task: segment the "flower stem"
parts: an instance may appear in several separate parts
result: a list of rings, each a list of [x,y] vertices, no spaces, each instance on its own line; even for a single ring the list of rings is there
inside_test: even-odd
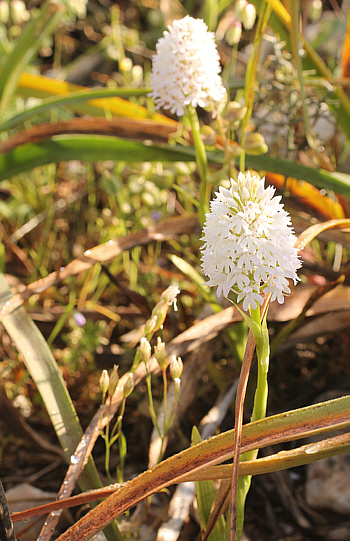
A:
[[[204,144],[200,134],[200,127],[198,117],[196,110],[192,105],[188,105],[186,110],[191,127],[194,144],[196,152],[196,159],[200,180],[199,205],[199,219],[202,226],[205,221],[205,215],[209,210],[209,204],[211,188],[207,181],[208,173],[207,157]]]
[[[268,391],[268,386],[267,377],[269,365],[269,338],[266,320],[266,316],[261,322],[260,307],[250,311],[252,320],[260,326],[260,332],[254,334],[256,346],[258,365],[258,370],[257,385],[255,393],[253,410],[251,418],[251,422],[264,418],[266,414]],[[236,541],[239,541],[243,533],[244,515],[245,500],[249,490],[251,482],[251,476],[246,476],[238,478],[237,495],[237,516]],[[241,455],[241,461],[251,460],[256,458],[259,450],[255,449]]]

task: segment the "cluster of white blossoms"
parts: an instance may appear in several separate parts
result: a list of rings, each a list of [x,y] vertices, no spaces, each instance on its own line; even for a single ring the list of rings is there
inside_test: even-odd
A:
[[[207,26],[202,19],[195,19],[187,15],[185,18],[173,22],[164,33],[163,37],[159,39],[156,48],[156,53],[153,57],[151,76],[152,96],[157,108],[162,107],[179,116],[183,116],[187,105],[206,107],[212,106],[214,102],[220,102],[224,97],[226,93],[220,74],[219,55],[215,44],[214,33],[208,31]]]
[[[238,295],[237,302],[243,301],[243,309],[248,311],[249,305],[254,310],[263,303],[263,293],[267,294],[272,293],[271,301],[276,299],[280,303],[284,303],[284,294],[290,293],[288,278],[295,282],[299,280],[295,271],[302,266],[294,245],[296,240],[289,215],[283,208],[280,196],[274,197],[275,189],[270,186],[265,188],[264,183],[265,179],[260,179],[256,174],[246,173],[239,173],[237,182],[232,179],[230,189],[220,187],[215,199],[211,202],[211,212],[206,215],[206,222],[203,229],[202,268],[209,280],[206,285],[217,286],[217,295],[228,297],[231,290]]]

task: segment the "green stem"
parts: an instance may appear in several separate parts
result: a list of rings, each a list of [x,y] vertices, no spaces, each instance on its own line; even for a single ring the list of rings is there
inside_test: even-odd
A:
[[[165,429],[166,425],[167,409],[167,384],[166,369],[164,370],[163,368],[162,372],[163,384],[163,413],[164,417],[163,424],[163,436],[167,435],[166,434]]]
[[[154,408],[152,393],[151,384],[151,375],[149,372],[146,377],[147,390],[148,394],[149,406],[150,413],[153,424],[156,429],[160,438],[162,435],[157,421],[157,417]]]
[[[255,393],[253,410],[251,418],[251,422],[262,419],[266,416],[268,389],[267,377],[269,365],[269,356],[270,352],[269,343],[269,338],[265,314],[262,322],[260,318],[260,308],[259,306],[254,310],[250,309],[251,318],[260,328],[260,333],[255,332],[254,336],[256,344],[258,367],[257,385]],[[237,493],[237,514],[236,541],[240,540],[243,532],[245,500],[249,490],[251,482],[251,476],[247,476],[238,478]],[[252,460],[257,458],[259,449],[255,449],[241,455],[241,461]]]
[[[197,113],[195,108],[189,105],[186,110],[191,127],[194,144],[196,152],[196,161],[200,178],[199,207],[199,219],[202,226],[205,221],[205,214],[209,212],[209,205],[211,189],[210,185],[207,180],[208,176],[208,170],[207,157],[204,144],[200,132],[200,127]]]

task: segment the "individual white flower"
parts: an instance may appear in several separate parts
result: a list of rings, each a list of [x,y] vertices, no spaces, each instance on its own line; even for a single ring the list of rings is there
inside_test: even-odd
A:
[[[294,246],[296,240],[289,215],[280,203],[281,197],[274,197],[275,189],[270,186],[265,188],[264,183],[265,179],[260,179],[256,174],[246,173],[239,173],[237,182],[232,179],[230,189],[220,187],[210,206],[211,210],[206,216],[206,222],[203,229],[202,268],[209,280],[207,286],[217,286],[217,295],[228,296],[231,290],[238,295],[237,302],[243,301],[243,309],[247,310],[249,306],[254,310],[263,303],[263,293],[272,293],[271,301],[276,299],[280,303],[284,303],[284,295],[290,293],[288,278],[296,283],[299,279],[296,273],[301,264]]]
[[[173,22],[164,33],[163,37],[159,39],[156,48],[156,53],[153,57],[151,76],[152,96],[158,108],[163,107],[180,116],[184,114],[187,105],[206,107],[212,106],[214,102],[222,101],[226,93],[220,74],[219,55],[215,44],[214,33],[208,31],[207,26],[202,19],[195,19],[187,15],[185,18]]]

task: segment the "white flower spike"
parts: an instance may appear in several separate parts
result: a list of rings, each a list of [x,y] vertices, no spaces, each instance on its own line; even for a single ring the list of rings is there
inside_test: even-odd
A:
[[[151,76],[152,96],[157,108],[162,107],[179,116],[183,116],[187,105],[206,107],[212,106],[214,102],[220,102],[224,97],[226,93],[220,74],[219,55],[215,44],[214,33],[208,31],[207,26],[202,19],[195,19],[187,15],[185,18],[173,22],[164,33],[163,37],[159,39],[156,48],[156,53],[153,58]]]
[[[238,295],[237,302],[243,301],[243,309],[248,311],[249,305],[254,310],[263,303],[262,293],[272,293],[271,301],[276,299],[280,303],[284,303],[284,295],[290,293],[288,279],[292,279],[295,284],[299,279],[295,271],[302,266],[294,246],[296,240],[289,215],[283,208],[280,196],[274,197],[275,189],[270,186],[265,188],[264,183],[265,179],[260,179],[257,175],[248,173],[239,173],[236,183],[232,178],[230,189],[220,187],[215,199],[211,202],[211,212],[206,215],[206,222],[203,229],[202,266],[205,275],[209,277],[208,286],[217,286],[217,295],[228,297],[231,290]]]

